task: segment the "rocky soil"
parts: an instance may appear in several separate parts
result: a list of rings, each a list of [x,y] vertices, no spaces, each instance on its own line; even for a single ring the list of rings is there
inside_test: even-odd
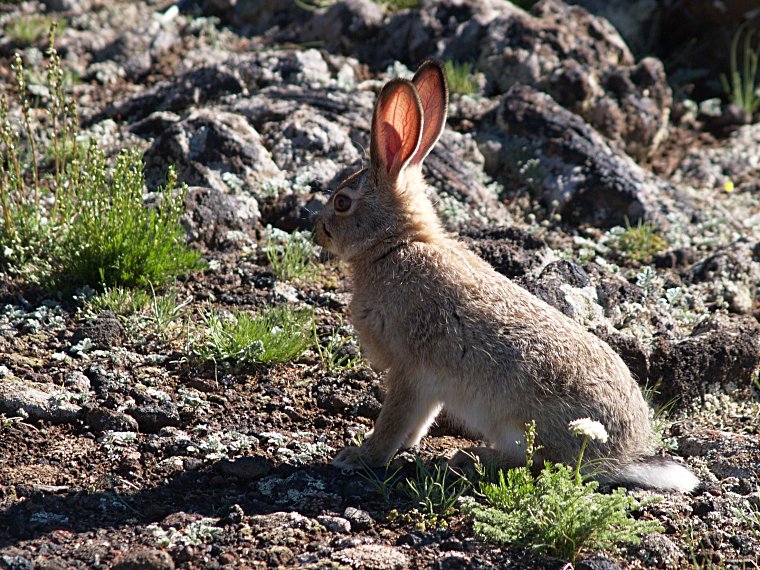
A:
[[[371,108],[381,84],[431,56],[474,64],[476,93],[452,95],[448,128],[425,165],[440,214],[449,229],[506,275],[592,330],[619,352],[665,414],[660,419],[664,451],[691,467],[704,483],[692,496],[670,495],[633,515],[662,522],[665,530],[613,552],[585,552],[576,568],[758,568],[760,529],[760,123],[722,107],[700,105],[674,92],[660,59],[635,56],[609,21],[558,0],[540,0],[528,13],[503,0],[423,0],[419,9],[391,12],[369,0],[327,3],[280,0],[151,0],[147,1],[51,0],[0,4],[2,89],[10,91],[9,57],[20,50],[29,67],[43,60],[44,40],[23,46],[7,32],[10,22],[43,11],[63,22],[56,45],[73,76],[84,133],[96,137],[111,154],[128,146],[142,149],[150,188],[161,182],[170,163],[189,186],[184,222],[190,244],[202,251],[208,268],[183,278],[168,290],[182,306],[165,321],[149,311],[127,317],[91,309],[84,290],[72,299],[0,275],[0,568],[250,568],[283,567],[408,568],[563,568],[565,562],[480,542],[462,513],[433,522],[411,512],[415,506],[398,491],[387,500],[366,479],[329,466],[335,452],[369,429],[382,403],[381,377],[361,362],[353,367],[327,367],[316,349],[289,363],[229,370],[198,365],[191,344],[208,308],[252,311],[273,303],[312,307],[322,343],[335,330],[350,336],[350,286],[339,263],[320,264],[310,275],[288,282],[275,279],[264,253],[267,225],[289,232],[305,229],[339,179],[366,159]],[[453,451],[468,437],[443,418],[414,452],[428,462]],[[623,227],[645,221],[666,241],[663,250],[640,259],[626,247]],[[414,454],[406,452],[395,461],[405,474],[414,474]],[[358,350],[352,340],[339,349],[352,358]]]

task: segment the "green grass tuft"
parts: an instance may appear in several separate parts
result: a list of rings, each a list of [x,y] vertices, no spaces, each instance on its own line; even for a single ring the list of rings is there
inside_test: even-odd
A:
[[[751,115],[760,108],[760,99],[758,77],[758,70],[760,66],[760,45],[753,48],[754,30],[747,30],[746,25],[742,25],[737,31],[732,39],[729,56],[730,60],[730,75],[721,75],[720,79],[723,88],[731,103],[738,105]],[[739,46],[742,42],[741,63],[739,61]]]
[[[446,60],[445,65],[449,88],[452,93],[467,94],[475,93],[478,90],[472,74],[474,66],[470,63],[459,63],[451,60]]]
[[[651,222],[644,222],[640,220],[636,226],[631,226],[626,218],[626,226],[624,231],[618,236],[617,246],[622,256],[635,261],[645,261],[655,254],[668,248],[667,242],[657,232],[656,228]]]
[[[205,327],[195,345],[194,351],[201,362],[213,362],[219,366],[235,368],[248,365],[281,363],[294,360],[313,345],[312,323],[313,315],[311,311],[284,306],[264,309],[253,315],[246,312],[236,312],[225,315],[215,312],[209,312],[204,319]]]
[[[415,9],[421,7],[421,0],[373,0],[378,4],[386,8],[388,11],[393,12],[409,9]]]
[[[406,478],[402,484],[402,488],[407,497],[415,504],[417,509],[424,517],[437,520],[438,518],[453,514],[456,510],[457,501],[471,488],[471,484],[467,479],[456,473],[446,464],[435,464],[427,467],[418,456],[417,458],[415,475],[414,479]]]
[[[37,44],[44,39],[48,31],[55,21],[51,17],[41,14],[23,14],[9,20],[5,27],[5,35],[18,47],[22,48],[32,46]]]
[[[317,335],[315,327],[315,347],[320,357],[323,367],[330,372],[352,370],[358,366],[362,359],[358,350],[358,344],[348,332],[344,326],[340,326],[327,335],[320,339]]]
[[[266,230],[267,235],[266,254],[269,263],[276,278],[282,281],[288,281],[308,276],[314,271],[316,255],[316,247],[313,243],[310,233],[295,231],[291,234],[282,231],[268,226]]]

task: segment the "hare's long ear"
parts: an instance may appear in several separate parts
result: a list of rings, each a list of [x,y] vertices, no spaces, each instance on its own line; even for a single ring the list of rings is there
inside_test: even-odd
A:
[[[439,138],[445,126],[449,96],[445,68],[440,62],[433,60],[426,60],[418,69],[413,78],[413,83],[419,95],[423,109],[423,131],[420,145],[410,164],[420,164],[429,153]]]
[[[379,175],[387,177],[391,182],[395,182],[399,173],[408,163],[418,149],[423,130],[423,120],[422,107],[417,93],[412,83],[402,79],[393,79],[384,86],[376,102],[372,121],[370,155],[372,167]]]

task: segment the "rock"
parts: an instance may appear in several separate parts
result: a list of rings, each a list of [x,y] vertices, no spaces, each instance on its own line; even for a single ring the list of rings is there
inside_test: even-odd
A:
[[[0,558],[0,567],[4,570],[34,570],[36,564],[31,560],[22,556],[7,554],[3,554]]]
[[[205,186],[223,194],[241,193],[255,196],[262,192],[263,185],[272,183],[272,179],[282,178],[282,174],[271,158],[269,151],[263,146],[260,135],[240,115],[205,108],[194,112],[168,129],[156,139],[145,155],[145,171],[149,184],[159,184],[169,165],[176,165],[179,180],[192,186]]]
[[[754,246],[746,239],[739,239],[704,259],[696,263],[689,268],[686,275],[686,281],[693,284],[705,284],[708,291],[705,295],[709,303],[726,302],[731,311],[740,314],[750,314],[754,308],[754,300],[758,294],[758,284],[760,284],[760,262],[754,260]]]
[[[342,516],[351,523],[351,528],[356,531],[366,530],[370,528],[374,525],[374,520],[368,512],[354,507],[347,507]]]
[[[5,376],[0,383],[0,413],[10,417],[18,417],[20,409],[32,420],[46,421],[52,423],[67,423],[75,421],[80,415],[81,407],[73,402],[75,395],[52,385],[28,382]]]
[[[540,0],[529,13],[514,10],[496,18],[490,23],[482,41],[477,67],[488,79],[493,93],[504,93],[517,84],[530,86],[548,94],[567,109],[581,116],[598,131],[633,157],[640,159],[649,155],[666,136],[672,98],[662,64],[654,58],[644,58],[637,64],[621,37],[606,20],[594,16],[581,8],[568,5],[558,0]]]
[[[85,406],[85,422],[93,430],[97,432],[113,431],[124,432],[138,432],[138,422],[130,416],[124,413],[102,407],[90,406]]]
[[[64,387],[75,392],[86,393],[90,390],[90,379],[83,373],[77,369],[65,374],[64,379]]]
[[[500,273],[510,278],[520,277],[532,272],[542,265],[549,254],[549,250],[544,240],[531,234],[528,230],[515,226],[507,226],[474,231],[466,231],[462,233],[462,242],[495,268]]]
[[[135,123],[156,112],[181,111],[192,105],[200,105],[226,95],[236,94],[245,90],[245,85],[236,69],[221,64],[205,66],[187,73],[171,81],[165,81],[143,91],[137,95],[116,102],[106,107],[105,110],[92,116],[91,122],[99,122],[107,118],[128,119]],[[148,131],[145,125],[136,129],[143,137],[149,134],[158,135],[162,131],[156,130],[161,123],[154,121],[154,130]],[[167,115],[159,116],[165,120]]]
[[[661,227],[669,226],[668,218],[686,221],[696,210],[676,189],[640,167],[624,153],[615,150],[590,126],[580,117],[559,105],[549,96],[524,85],[516,85],[503,97],[496,119],[500,132],[481,134],[480,146],[486,157],[485,171],[505,182],[507,186],[527,186],[528,191],[550,209],[559,212],[566,221],[575,224],[587,223],[599,227],[623,226],[626,220],[632,224],[646,218]]]
[[[181,425],[181,420],[177,406],[173,402],[166,400],[153,403],[147,403],[130,409],[126,412],[135,419],[139,425],[141,431],[147,433],[156,433],[165,427],[175,427]]]
[[[760,122],[739,128],[719,145],[701,145],[690,150],[682,160],[673,175],[673,181],[690,184],[696,188],[724,189],[729,182],[733,187],[733,191],[757,192],[760,188],[760,136]],[[746,220],[745,224],[759,224],[756,216],[754,220]]]
[[[215,188],[191,187],[187,192],[185,199],[186,214],[181,219],[189,240],[194,243],[200,243],[211,249],[225,248],[230,242],[228,238],[230,232],[242,232],[254,239],[260,216],[257,200],[253,196],[225,194]]]
[[[317,521],[330,531],[333,532],[346,534],[351,532],[351,523],[346,519],[342,517],[327,515],[321,515],[317,517]]]
[[[118,369],[114,370],[108,369],[106,365],[102,363],[94,363],[89,366],[85,372],[86,376],[90,379],[93,389],[97,392],[99,396],[106,397],[113,394],[128,394],[134,386],[134,379],[128,371]]]
[[[589,275],[579,266],[564,259],[547,264],[536,279],[527,280],[526,287],[532,293],[556,308],[577,322],[585,326],[589,326],[604,321],[604,312],[599,302],[596,286],[592,285]]]
[[[448,52],[448,57],[463,61],[475,59],[466,55],[472,52],[461,49],[465,44],[478,45],[478,31],[502,12],[517,9],[505,0],[440,0],[423,2],[421,9],[386,11],[370,0],[349,0],[335,3],[326,11],[316,13],[301,26],[291,26],[283,30],[280,37],[295,41],[317,41],[324,44],[328,51],[355,56],[375,70],[386,68],[395,61],[399,61],[410,67],[416,66],[427,57],[440,56],[442,50],[457,33],[464,27],[463,39],[457,42],[457,51]]]
[[[731,388],[746,392],[750,390],[753,372],[760,366],[760,325],[752,316],[732,319],[719,328],[702,332],[698,330],[690,337],[669,343],[659,339],[654,345],[650,359],[649,378],[662,380],[658,400],[663,403],[674,399],[681,403],[701,397],[716,386],[725,390]]]
[[[596,556],[598,557],[589,558],[578,561],[575,566],[575,570],[621,570],[621,566],[613,559],[603,556]]]
[[[117,315],[111,311],[104,311],[95,318],[88,320],[78,326],[75,330],[71,340],[73,345],[79,342],[88,337],[96,347],[106,350],[121,346],[124,342],[125,336],[124,330]]]
[[[637,556],[647,567],[654,568],[677,568],[682,566],[686,561],[680,548],[668,537],[662,534],[654,533],[643,537],[637,549]]]
[[[176,567],[169,553],[163,550],[144,548],[138,548],[125,555],[112,566],[113,570],[172,570]]]
[[[242,457],[234,460],[223,460],[217,463],[217,467],[223,475],[236,478],[242,481],[252,481],[268,475],[272,468],[271,462],[267,459],[263,457]]]
[[[409,568],[409,561],[407,557],[400,549],[391,546],[376,544],[366,544],[340,550],[332,554],[332,559],[353,568],[358,569],[373,570],[399,569]]]

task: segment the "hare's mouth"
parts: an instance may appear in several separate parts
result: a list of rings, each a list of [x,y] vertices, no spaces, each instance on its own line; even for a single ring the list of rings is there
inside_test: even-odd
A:
[[[322,229],[325,235],[328,239],[332,239],[332,235],[331,234],[328,230],[326,226],[326,224],[322,223]]]

